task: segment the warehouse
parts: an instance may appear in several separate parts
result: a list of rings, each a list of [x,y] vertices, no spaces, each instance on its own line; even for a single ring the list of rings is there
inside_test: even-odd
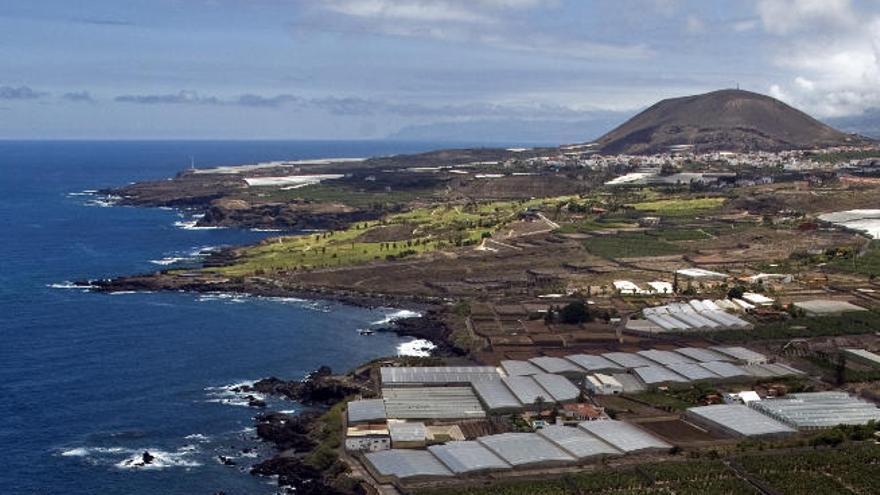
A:
[[[798,393],[788,395],[781,398],[769,399],[750,403],[749,406],[762,413],[799,430],[809,430],[833,427],[839,425],[863,425],[870,421],[880,421],[880,410],[875,405],[852,396],[845,392],[830,391],[830,392]]]
[[[683,355],[674,352],[661,350],[652,349],[652,350],[639,351],[637,354],[654,362],[651,364],[669,365],[673,364],[694,363],[695,361]]]
[[[550,394],[539,385],[532,377],[524,376],[514,376],[501,379],[503,382],[524,406],[530,406],[536,404],[540,399],[546,402],[552,402],[552,398]]]
[[[629,423],[615,420],[599,420],[579,423],[578,427],[625,453],[637,453],[653,451],[665,451],[671,448],[672,446],[640,428]]]
[[[505,433],[503,434],[480,437],[478,441],[513,467],[548,467],[575,462],[575,459],[557,446],[539,435],[534,433]]]
[[[479,398],[488,412],[492,413],[508,413],[520,411],[523,407],[521,403],[500,378],[490,381],[481,381],[473,383],[473,388]]]
[[[765,363],[769,360],[764,355],[743,347],[735,346],[712,346],[710,349],[730,357],[737,361],[749,364],[758,364]]]
[[[391,448],[391,440],[387,425],[361,425],[348,427],[346,431],[345,448],[348,451],[374,452]]]
[[[685,356],[697,362],[728,361],[732,359],[728,356],[708,349],[692,347],[677,348],[675,352]]]
[[[717,380],[721,377],[697,363],[681,363],[679,364],[671,364],[667,366],[667,368],[691,381],[696,381]]]
[[[477,441],[457,441],[429,447],[428,450],[450,470],[457,474],[472,474],[482,472],[498,470],[507,470],[512,468],[510,465]]]
[[[628,394],[644,392],[646,388],[637,378],[629,374],[623,373],[613,373],[611,376],[620,383],[623,389],[623,392]]]
[[[619,394],[624,392],[624,388],[620,381],[610,375],[598,373],[596,374],[587,376],[585,383],[586,388],[592,393],[598,395],[610,395]]]
[[[549,393],[552,400],[558,403],[563,403],[576,401],[580,396],[580,389],[569,381],[565,376],[546,373],[542,373],[532,377],[541,387]]]
[[[655,365],[655,363],[637,354],[621,352],[602,353],[602,357],[626,369],[632,369],[640,367]]]
[[[387,418],[386,414],[385,405],[383,399],[369,399],[365,400],[356,400],[352,401],[347,404],[347,415],[349,424],[376,423],[384,423]]]
[[[716,430],[731,436],[740,437],[755,437],[780,436],[793,434],[797,431],[782,423],[760,413],[744,405],[734,404],[713,405],[689,408],[686,414],[689,419],[708,428]]]
[[[423,450],[406,450],[393,449],[365,454],[365,458],[379,476],[380,480],[391,478],[413,481],[421,479],[431,479],[439,477],[452,477],[452,472],[448,469],[436,458],[430,452]]]
[[[469,419],[486,417],[480,401],[474,393],[471,387],[394,387],[382,389],[387,414],[388,418],[401,419]]]
[[[542,356],[530,359],[530,362],[543,370],[543,372],[563,375],[572,379],[582,379],[587,373],[587,371],[568,360],[562,358]]]
[[[621,455],[622,452],[594,436],[589,434],[582,430],[575,428],[554,425],[543,428],[537,433],[562,449],[568,454],[578,460],[583,460],[596,457]]]
[[[572,355],[566,356],[566,359],[574,363],[578,366],[590,372],[612,372],[623,371],[622,367],[601,356],[581,354]]]
[[[669,386],[677,384],[681,384],[689,382],[686,378],[666,368],[657,365],[637,368],[632,371],[638,379],[648,387]]]
[[[498,377],[497,369],[490,366],[461,366],[457,367],[386,367],[380,368],[381,379],[383,386],[432,385],[469,384],[475,381],[490,380]]]
[[[509,360],[505,360],[500,363],[505,373],[509,376],[528,376],[540,373],[542,372],[542,370],[530,362],[526,361]]]

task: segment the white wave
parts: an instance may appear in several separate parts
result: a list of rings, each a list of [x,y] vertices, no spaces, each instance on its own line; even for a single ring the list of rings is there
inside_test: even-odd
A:
[[[96,191],[83,191],[81,192],[72,192],[65,194],[69,197],[93,196],[94,195]]]
[[[206,442],[210,440],[209,437],[203,434],[199,433],[194,433],[196,434],[191,434],[184,437],[187,440],[202,442]]]
[[[253,232],[283,232],[283,229],[273,228],[254,228],[250,229]]]
[[[197,299],[200,302],[207,302],[218,301],[226,303],[234,303],[239,304],[254,301],[268,301],[276,303],[288,304],[292,304],[304,309],[326,313],[328,313],[333,310],[324,302],[291,297],[257,296],[248,294],[236,293],[212,292],[210,293],[200,294]]]
[[[256,381],[243,381],[227,385],[214,387],[207,387],[204,389],[208,398],[205,402],[244,407],[249,407],[251,398],[265,401],[266,397],[262,394],[255,392],[250,392],[242,390],[245,387],[251,387]]]
[[[65,282],[48,284],[47,283],[46,287],[57,289],[68,289],[87,290],[91,289],[96,288],[96,286],[90,285],[78,285],[72,282],[68,281],[63,281]]]
[[[427,340],[421,339],[415,339],[411,341],[403,343],[397,346],[397,352],[398,356],[425,357],[429,357],[432,350],[436,349],[436,345]]]
[[[227,227],[217,226],[197,226],[198,218],[193,220],[183,221],[178,221],[174,222],[173,226],[186,230],[213,230],[224,229]]]
[[[385,318],[372,322],[372,325],[382,325],[387,324],[399,319],[410,318],[416,318],[422,316],[419,312],[403,309],[399,310],[385,314]]]
[[[123,460],[116,463],[115,466],[121,469],[130,469],[159,470],[171,467],[200,467],[203,463],[187,458],[195,452],[195,449],[183,448],[175,452],[170,452],[153,449],[144,449]],[[144,452],[148,452],[153,458],[149,463],[145,463],[143,459]]]
[[[108,195],[100,198],[91,199],[83,204],[90,206],[104,207],[104,208],[116,206],[116,205],[123,197],[112,195]]]
[[[91,452],[86,448],[80,447],[61,452],[60,455],[68,457],[71,456],[78,457],[82,457],[86,456]]]
[[[190,258],[184,257],[171,256],[156,260],[151,260],[149,262],[157,265],[166,266],[190,260]]]
[[[118,291],[110,292],[107,294],[112,295],[125,295],[143,293],[150,293],[150,291],[145,291],[141,292],[135,291],[125,290],[127,291]]]

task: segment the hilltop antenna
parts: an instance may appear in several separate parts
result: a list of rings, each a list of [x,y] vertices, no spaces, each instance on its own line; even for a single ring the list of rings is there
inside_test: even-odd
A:
[[[736,85],[736,89],[739,90],[740,90],[740,85],[737,81]]]
[[[191,169],[194,170],[195,168],[194,156],[190,156],[191,162]]]

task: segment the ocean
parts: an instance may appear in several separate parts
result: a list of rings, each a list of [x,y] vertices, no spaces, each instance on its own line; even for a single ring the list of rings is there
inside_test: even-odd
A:
[[[0,141],[0,220],[5,230],[0,248],[0,460],[0,494],[215,494],[273,494],[273,480],[251,477],[246,471],[261,453],[251,425],[257,410],[246,406],[242,398],[229,390],[232,385],[265,377],[299,378],[322,364],[342,372],[372,358],[389,355],[412,339],[386,334],[363,337],[356,330],[395,316],[396,308],[363,309],[330,302],[246,297],[227,294],[151,293],[97,294],[69,287],[72,281],[152,271],[177,263],[197,263],[200,255],[215,247],[251,243],[271,234],[233,229],[187,230],[187,217],[174,210],[113,207],[83,191],[172,176],[195,159],[197,166],[231,165],[271,160],[366,156],[422,151],[447,146],[429,143],[371,142],[28,142]],[[272,400],[273,410],[302,411],[300,404]],[[158,457],[149,467],[134,466],[144,450]],[[235,465],[223,465],[219,456],[231,458]]]

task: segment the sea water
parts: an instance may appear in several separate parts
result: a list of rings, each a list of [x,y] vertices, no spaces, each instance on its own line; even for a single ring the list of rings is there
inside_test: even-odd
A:
[[[364,309],[324,301],[249,297],[231,294],[146,293],[98,294],[71,287],[73,281],[152,271],[182,264],[197,264],[200,256],[219,246],[249,244],[273,233],[231,229],[190,230],[192,219],[173,210],[113,206],[112,198],[97,197],[89,191],[142,180],[166,178],[189,166],[191,155],[201,167],[276,160],[365,156],[426,150],[440,147],[429,143],[352,142],[0,142],[0,224],[4,230],[0,244],[0,470],[0,494],[208,494],[223,490],[229,494],[273,493],[272,481],[247,475],[248,467],[265,454],[254,439],[252,418],[256,412],[233,386],[269,376],[297,379],[322,364],[343,371],[372,358],[393,354],[412,340],[385,333],[362,337],[356,330],[387,319],[396,309]],[[300,411],[298,404],[276,400],[270,404],[275,410]],[[152,464],[139,466],[144,450],[157,457]],[[233,460],[234,466],[222,464],[220,456]]]

